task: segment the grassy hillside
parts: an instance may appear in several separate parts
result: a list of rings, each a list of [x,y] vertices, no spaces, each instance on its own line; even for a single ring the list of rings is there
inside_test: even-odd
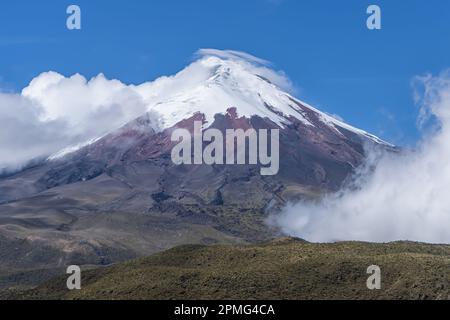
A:
[[[314,244],[295,239],[279,239],[258,245],[221,245],[209,246],[191,245],[178,247],[146,258],[118,264],[111,267],[85,271],[82,278],[82,291],[68,291],[65,287],[65,277],[59,277],[32,290],[13,294],[8,293],[7,298],[44,299],[450,299],[450,245],[434,245],[406,242],[379,244],[352,242],[329,244]],[[380,266],[382,271],[382,289],[371,291],[366,288],[367,267],[374,264]]]

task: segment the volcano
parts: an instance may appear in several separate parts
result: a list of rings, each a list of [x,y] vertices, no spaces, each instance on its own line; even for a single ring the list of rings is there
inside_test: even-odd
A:
[[[181,244],[244,243],[268,239],[276,233],[264,223],[268,213],[276,210],[291,200],[316,198],[327,192],[337,191],[363,160],[366,148],[396,148],[373,135],[344,123],[296,98],[285,90],[289,85],[260,59],[236,53],[207,50],[199,59],[174,76],[161,78],[153,82],[133,87],[148,105],[148,112],[117,129],[77,146],[69,146],[45,160],[14,174],[0,178],[0,254],[3,269],[19,271],[25,274],[42,270],[43,277],[69,264],[84,265],[88,264],[103,265],[149,254]],[[203,130],[214,128],[224,133],[228,129],[279,129],[279,172],[269,177],[261,175],[259,165],[195,164],[174,164],[170,156],[175,143],[170,136],[175,129],[183,128],[193,132],[195,121],[201,121]],[[12,272],[0,271],[0,283],[8,283]]]

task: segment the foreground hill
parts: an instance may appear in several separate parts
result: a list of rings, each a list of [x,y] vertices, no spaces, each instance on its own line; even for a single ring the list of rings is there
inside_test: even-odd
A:
[[[329,244],[314,244],[295,239],[285,238],[257,245],[218,245],[212,246],[190,245],[178,247],[146,258],[118,264],[110,267],[84,271],[82,279],[82,290],[69,292],[65,287],[65,277],[56,278],[31,291],[3,295],[7,298],[36,299],[450,299],[450,245],[434,245],[406,242],[379,244],[352,242]],[[382,290],[367,290],[366,281],[369,276],[366,272],[368,266],[374,264],[380,266],[382,273]]]

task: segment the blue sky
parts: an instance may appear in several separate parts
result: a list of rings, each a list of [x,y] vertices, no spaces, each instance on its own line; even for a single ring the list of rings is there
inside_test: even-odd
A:
[[[176,72],[193,60],[193,54],[200,48],[210,48],[240,50],[271,61],[277,69],[284,70],[298,89],[297,96],[323,110],[340,116],[346,121],[398,144],[407,145],[413,143],[419,136],[416,126],[417,108],[414,104],[411,82],[414,76],[429,73],[436,74],[450,67],[450,2],[446,0],[398,0],[380,1],[348,0],[342,1],[314,0],[229,0],[225,1],[207,0],[126,0],[76,0],[72,1],[52,0],[33,1],[18,0],[2,4],[0,12],[0,88],[4,91],[18,91],[41,72],[52,70],[68,75],[78,72],[89,78],[102,72],[109,78],[116,78],[127,83],[139,83]],[[372,32],[366,28],[366,8],[371,4],[378,4],[382,10],[382,30]],[[70,31],[66,29],[66,9],[69,4],[78,4],[82,11],[82,30]]]

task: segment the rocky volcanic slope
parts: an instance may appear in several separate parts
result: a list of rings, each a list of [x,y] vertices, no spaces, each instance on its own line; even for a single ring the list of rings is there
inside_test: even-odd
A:
[[[352,127],[327,115],[286,93],[265,76],[253,72],[247,62],[210,56],[202,58],[172,78],[165,78],[153,87],[143,86],[136,89],[142,93],[149,105],[149,112],[104,137],[98,137],[80,149],[68,148],[51,157],[46,161],[15,174],[0,178],[0,288],[16,282],[18,271],[25,285],[34,285],[33,276],[27,276],[43,269],[43,279],[69,264],[86,265],[102,265],[151,254],[180,244],[193,243],[205,244],[254,242],[268,239],[276,231],[268,229],[264,221],[270,209],[275,210],[289,200],[318,197],[325,192],[337,190],[343,182],[364,159],[364,145],[392,150],[392,146],[361,130]],[[228,128],[280,129],[280,172],[274,176],[261,176],[257,165],[174,165],[169,155],[174,144],[169,139],[174,128],[186,128],[191,131],[195,120],[203,121],[203,128],[216,128],[222,131]],[[184,85],[176,85],[177,90],[168,90],[163,84],[177,81]]]
[[[119,264],[111,267],[82,272],[82,290],[68,291],[65,286],[67,277],[58,277],[33,290],[25,291],[4,291],[0,297],[12,299],[450,299],[450,245],[432,245],[408,242],[398,242],[386,244],[374,244],[354,242],[327,244],[314,244],[299,240],[284,238],[258,245],[244,246],[208,246],[192,245],[178,247],[146,258]],[[368,265],[378,265],[381,269],[381,290],[369,290],[366,286]]]

